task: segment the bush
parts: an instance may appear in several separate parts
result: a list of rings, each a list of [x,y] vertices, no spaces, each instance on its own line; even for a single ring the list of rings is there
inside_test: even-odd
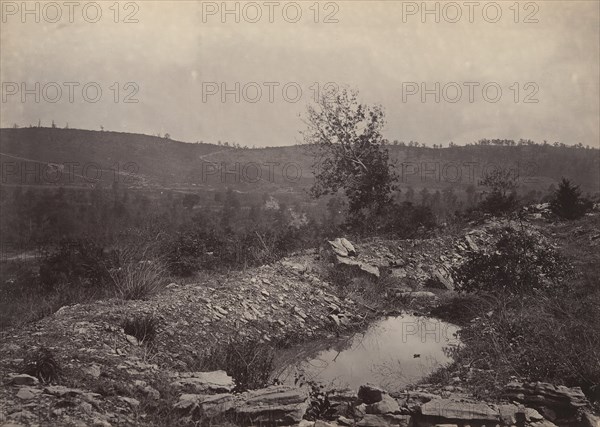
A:
[[[550,208],[555,214],[564,219],[571,220],[579,218],[592,208],[592,202],[582,196],[578,186],[572,184],[567,179],[563,178],[559,184],[558,190],[556,190],[550,203]]]
[[[165,282],[166,268],[164,263],[161,258],[152,254],[148,246],[144,247],[134,246],[132,245],[115,251],[115,255],[117,260],[117,267],[108,269],[108,275],[112,285],[116,293],[120,298],[128,300],[141,299],[151,296],[161,289]]]
[[[518,206],[518,199],[516,193],[512,192],[507,195],[499,191],[494,190],[486,196],[486,198],[480,202],[476,209],[484,213],[487,213],[496,216],[501,216],[509,213],[515,210]]]
[[[47,291],[55,290],[59,286],[71,286],[93,288],[101,287],[108,280],[107,267],[115,266],[115,260],[97,243],[85,240],[65,241],[60,243],[57,251],[49,254],[41,260],[39,271],[42,284]]]
[[[418,205],[414,205],[409,202],[403,202],[402,204],[390,203],[379,218],[374,219],[380,223],[380,228],[386,233],[392,234],[398,237],[407,238],[414,237],[419,230],[429,230],[436,226],[435,216],[432,211],[428,206]]]
[[[43,383],[49,383],[56,382],[61,378],[62,370],[61,366],[53,352],[49,349],[45,347],[41,347],[34,353],[26,356],[23,363],[22,372],[37,378]]]
[[[488,250],[470,252],[464,262],[454,269],[453,276],[457,285],[457,290],[465,292],[489,292],[495,294],[530,294],[538,290],[556,288],[563,284],[562,279],[568,276],[569,269],[567,263],[550,244],[540,235],[534,232],[515,228],[509,225],[497,230],[496,243]]]
[[[243,391],[261,388],[268,385],[270,376],[273,370],[274,352],[273,348],[264,344],[246,340],[242,341],[234,340],[224,345],[213,348],[200,362],[199,369],[203,369],[213,370],[218,369],[223,370],[233,377],[236,385],[235,391]]]

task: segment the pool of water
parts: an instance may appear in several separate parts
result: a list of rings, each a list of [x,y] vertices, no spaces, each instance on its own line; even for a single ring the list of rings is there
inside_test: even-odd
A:
[[[389,391],[399,391],[407,385],[418,381],[441,366],[451,361],[451,350],[459,344],[456,334],[458,327],[432,318],[404,315],[385,318],[370,325],[365,331],[348,336],[313,342],[285,350],[276,357],[275,364],[276,368],[275,375],[283,384],[293,384],[297,378],[305,381],[310,380],[332,387],[348,387],[354,389],[367,382],[384,388]]]

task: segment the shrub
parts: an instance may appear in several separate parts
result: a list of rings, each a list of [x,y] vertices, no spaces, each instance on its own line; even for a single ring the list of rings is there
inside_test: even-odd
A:
[[[236,384],[236,391],[243,391],[265,387],[269,383],[269,379],[273,369],[274,354],[274,349],[269,346],[248,340],[240,341],[233,340],[225,345],[214,348],[200,361],[200,369],[220,369],[225,371],[232,376]]]
[[[582,196],[578,186],[570,183],[567,179],[563,178],[559,184],[558,188],[554,193],[550,205],[551,210],[560,217],[564,219],[571,220],[579,218],[592,208],[592,202]]]
[[[65,285],[80,287],[97,288],[107,281],[108,276],[106,267],[115,264],[109,253],[104,251],[103,247],[92,241],[82,240],[75,241],[64,241],[60,243],[57,251],[49,254],[41,260],[39,272],[42,284],[47,291],[53,291],[56,287]]]
[[[569,271],[568,265],[553,247],[540,235],[534,232],[506,226],[496,231],[496,243],[488,250],[470,252],[464,262],[454,269],[454,277],[459,291],[470,292],[477,292],[482,291],[497,294],[523,294],[532,293],[538,290],[559,287]]]
[[[414,205],[408,201],[401,204],[390,203],[383,212],[380,218],[373,218],[381,224],[379,228],[386,233],[390,233],[398,237],[407,238],[413,237],[421,230],[430,230],[435,227],[436,223],[435,217],[432,211],[428,206],[420,205]]]
[[[515,210],[518,205],[518,201],[516,193],[512,192],[508,194],[504,194],[499,191],[494,190],[486,196],[487,197],[478,204],[477,210],[497,216],[502,216]]]

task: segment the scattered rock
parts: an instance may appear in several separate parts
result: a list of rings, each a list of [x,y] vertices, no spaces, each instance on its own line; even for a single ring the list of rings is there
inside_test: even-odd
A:
[[[88,375],[94,378],[99,378],[101,374],[101,370],[99,366],[97,364],[93,364],[89,366],[84,368],[83,371]]]
[[[416,291],[414,292],[403,292],[399,293],[399,296],[403,298],[425,299],[433,299],[437,297],[434,293],[425,291]]]
[[[133,408],[135,408],[139,406],[140,404],[139,400],[138,400],[134,398],[120,396],[119,399],[124,402],[128,404]]]

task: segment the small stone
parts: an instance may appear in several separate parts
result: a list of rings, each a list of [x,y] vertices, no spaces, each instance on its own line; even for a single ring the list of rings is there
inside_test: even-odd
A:
[[[91,414],[93,408],[91,404],[87,402],[81,402],[81,404],[79,406],[83,412],[87,414]]]
[[[17,394],[18,399],[27,400],[31,399],[35,397],[35,394],[28,388],[26,387],[22,387]]]
[[[132,407],[134,408],[139,406],[140,404],[140,403],[137,399],[128,397],[121,397],[123,396],[119,397],[120,400],[127,403]]]
[[[525,410],[525,415],[526,421],[540,421],[544,419],[544,417],[536,410],[535,409],[526,407]]]
[[[32,376],[25,374],[12,374],[10,377],[10,382],[15,385],[30,385],[28,386],[36,385],[40,382],[39,381],[38,379]]]
[[[140,343],[136,337],[129,335],[125,335],[127,341],[131,344],[136,346],[140,345]]]
[[[99,366],[95,364],[93,364],[88,367],[87,367],[82,370],[88,375],[94,378],[99,378],[101,374],[101,371]]]
[[[350,426],[354,425],[354,421],[347,418],[343,416],[339,416],[337,420],[338,423],[346,426]]]

